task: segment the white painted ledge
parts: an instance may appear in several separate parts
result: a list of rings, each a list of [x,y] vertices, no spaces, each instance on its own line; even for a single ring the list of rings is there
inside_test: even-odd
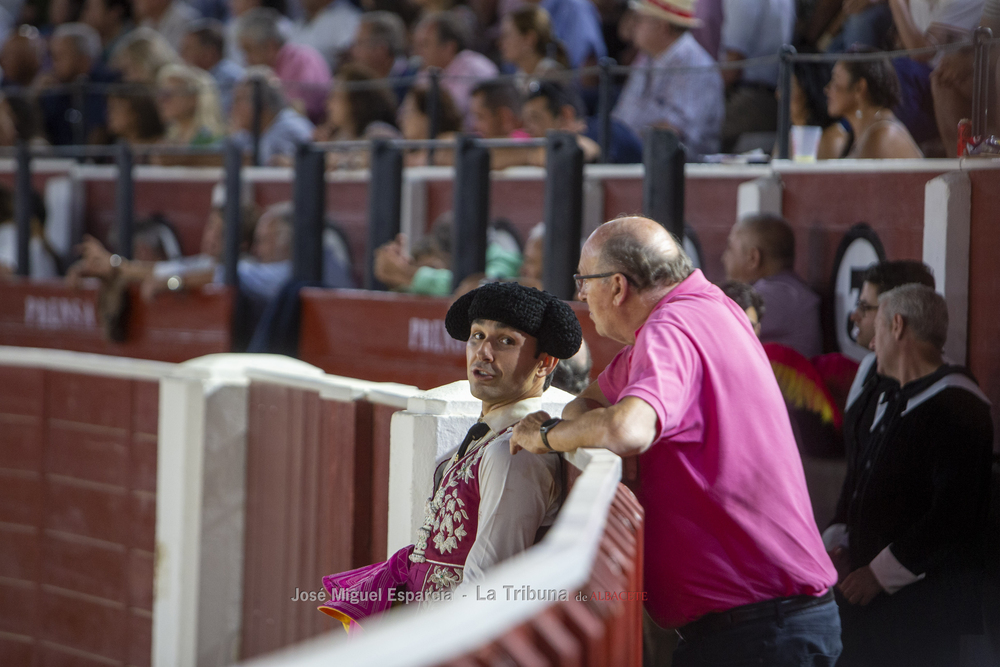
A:
[[[175,371],[177,365],[169,363],[52,349],[0,346],[0,365],[35,368],[92,375],[138,379],[157,380]]]

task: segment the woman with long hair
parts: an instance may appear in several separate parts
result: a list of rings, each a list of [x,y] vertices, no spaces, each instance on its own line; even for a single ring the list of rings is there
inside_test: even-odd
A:
[[[552,28],[550,14],[538,5],[528,4],[509,13],[502,19],[499,45],[501,54],[504,60],[516,66],[519,74],[528,77],[538,77],[554,71],[561,70],[569,66],[565,50],[555,37]]]
[[[162,67],[157,77],[157,106],[166,125],[165,142],[178,145],[201,146],[214,144],[225,134],[219,97],[215,82],[208,73],[189,66],[172,64]]]
[[[842,60],[835,64],[830,82],[826,87],[828,102],[828,112],[831,117],[844,117],[851,126],[855,139],[847,157],[862,159],[911,158],[922,158],[923,154],[906,127],[896,118],[891,109],[899,101],[900,85],[892,64],[887,58],[869,61]]]
[[[131,144],[153,144],[163,140],[166,130],[158,110],[155,97],[147,87],[139,85],[112,91],[108,96],[107,109],[108,129],[117,138],[122,139]]]

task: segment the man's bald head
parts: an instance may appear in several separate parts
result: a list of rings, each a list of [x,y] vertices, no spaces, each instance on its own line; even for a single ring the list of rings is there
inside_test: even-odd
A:
[[[672,236],[663,226],[648,218],[632,216],[615,219],[599,227],[586,242],[585,251],[596,253],[601,271],[619,271],[624,274],[632,285],[640,291],[656,287],[665,287],[679,283],[692,274],[693,266],[690,259]]]

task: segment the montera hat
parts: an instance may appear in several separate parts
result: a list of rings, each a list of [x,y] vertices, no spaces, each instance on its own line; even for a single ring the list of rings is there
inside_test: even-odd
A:
[[[630,0],[629,5],[634,11],[687,28],[697,28],[702,26],[702,21],[695,14],[696,0]]]
[[[446,316],[445,323],[448,333],[456,340],[469,341],[472,323],[478,319],[497,321],[537,338],[538,351],[560,359],[569,359],[579,350],[582,339],[581,327],[573,310],[562,300],[547,292],[524,286],[514,282],[489,283],[467,293],[454,302]]]

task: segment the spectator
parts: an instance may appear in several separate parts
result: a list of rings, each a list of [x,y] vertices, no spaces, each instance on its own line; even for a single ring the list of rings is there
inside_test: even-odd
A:
[[[400,112],[400,127],[404,139],[413,140],[424,140],[430,138],[430,120],[428,116],[428,94],[426,89],[421,87],[413,87],[404,99]],[[462,118],[459,112],[447,91],[442,86],[438,101],[439,122],[437,138],[443,140],[452,139],[461,130]],[[405,162],[407,166],[419,166],[428,164],[429,154],[426,150],[412,150],[406,155]],[[451,165],[454,159],[453,150],[435,150],[432,165]]]
[[[136,28],[122,39],[113,51],[110,63],[112,68],[121,73],[122,80],[130,83],[155,84],[160,70],[164,65],[181,63],[177,53],[161,35],[150,28]]]
[[[326,60],[332,72],[336,70],[342,54],[350,47],[358,28],[361,13],[355,5],[348,0],[302,0],[301,4],[304,14],[303,20],[297,22],[290,41],[310,46],[320,53]]]
[[[94,143],[105,143],[106,106],[103,92],[96,91],[83,94],[83,109],[77,109],[73,95],[68,92],[54,92],[44,92],[38,97],[45,124],[46,134],[52,144],[59,145]],[[53,34],[50,45],[53,72],[43,81],[39,81],[41,88],[71,84],[106,83],[112,79],[109,73],[97,69],[101,55],[100,37],[94,29],[82,23],[68,23],[59,26]]]
[[[279,23],[281,17],[276,10],[267,8],[256,8],[241,16],[238,39],[249,66],[268,66],[282,83],[287,99],[302,106],[306,115],[315,123],[323,118],[326,97],[331,77],[329,67],[320,53],[311,46],[287,42]]]
[[[673,654],[673,665],[744,664],[753,661],[768,665],[832,665],[841,651],[839,620],[831,589],[837,578],[813,519],[804,475],[785,404],[764,351],[737,306],[704,278],[666,230],[652,219],[629,217],[603,224],[590,236],[581,251],[577,284],[599,334],[625,346],[591,386],[563,409],[561,420],[539,411],[522,418],[511,437],[512,452],[571,452],[583,447],[608,448],[621,456],[639,456],[642,469],[636,494],[646,516],[643,587],[649,628],[676,628],[681,640]]]
[[[383,10],[363,13],[350,52],[352,62],[365,66],[374,72],[375,78],[402,77],[414,76],[417,70],[411,65],[406,53],[407,36],[405,24],[398,15]],[[397,103],[402,101],[409,89],[409,83],[401,83],[393,87]]]
[[[159,293],[167,291],[196,290],[214,282],[222,283],[222,273],[217,270],[223,258],[224,246],[224,219],[225,191],[219,183],[213,191],[212,206],[203,231],[199,254],[188,256],[168,258],[159,239],[164,227],[146,225],[147,234],[140,235],[139,254],[145,257],[132,260],[116,258],[117,267],[112,266],[112,254],[94,237],[86,234],[78,249],[82,258],[67,271],[67,282],[72,286],[78,285],[81,278],[92,277],[108,280],[117,275],[129,282],[142,282],[141,293],[147,300]],[[242,202],[241,223],[241,254],[246,252],[251,248],[257,217],[256,209],[252,201]],[[142,242],[144,236],[148,236],[146,242]]]
[[[182,43],[181,56],[188,65],[207,71],[213,78],[220,96],[223,114],[227,117],[231,110],[233,89],[244,76],[244,68],[226,57],[224,24],[214,19],[203,19],[189,25],[189,30]]]
[[[851,126],[844,118],[836,120],[831,117],[828,111],[828,102],[824,90],[830,80],[832,68],[828,63],[796,62],[793,66],[793,73],[789,108],[792,125],[821,127],[823,131],[817,151],[817,159],[836,159],[845,157],[850,149],[853,138]]]
[[[873,2],[869,0],[820,0],[813,14],[815,18],[809,22],[807,40],[820,46],[825,43],[824,50],[828,52],[842,52],[859,47],[877,49],[889,47],[890,34],[892,27],[892,16],[888,3],[884,0]],[[828,28],[830,39],[820,38],[819,32]],[[813,35],[817,39],[810,39]]]
[[[245,56],[239,43],[238,35],[240,20],[244,15],[254,9],[263,7],[275,10],[278,14],[278,28],[283,34],[288,35],[294,31],[294,25],[288,17],[288,8],[286,0],[227,0],[230,20],[226,23],[226,57],[243,66],[247,65]]]
[[[217,90],[211,76],[205,71],[184,65],[166,65],[158,73],[157,102],[161,117],[166,125],[165,142],[173,144],[192,146],[207,146],[218,142],[224,134],[224,129]]]
[[[931,81],[935,118],[947,157],[954,158],[958,156],[957,138],[958,133],[957,126],[961,120],[968,117],[972,104],[974,52],[970,47],[959,51],[944,54],[931,75]],[[1000,0],[987,0],[980,25],[991,29],[994,36],[1000,35]],[[987,101],[988,107],[987,119],[991,123],[987,134],[1000,135],[1000,126],[997,122],[997,116],[1000,111],[1000,107],[997,103],[997,92]],[[998,73],[994,85],[1000,82],[1000,69]],[[992,68],[996,69],[994,55]],[[996,92],[1000,87],[991,87]]]
[[[36,280],[52,279],[60,275],[55,253],[45,235],[46,212],[43,199],[37,192],[32,191],[32,201],[33,215],[31,221],[31,236],[29,242],[29,258],[30,278]],[[14,219],[14,195],[6,186],[0,185],[0,277],[15,274],[18,269],[18,238],[17,225]]]
[[[842,567],[838,599],[842,623],[844,651],[838,666],[872,665],[899,666],[960,664],[961,635],[983,633],[982,578],[989,505],[993,429],[988,401],[966,368],[946,363],[941,355],[949,327],[946,301],[927,285],[909,284],[882,293],[875,317],[874,349],[879,373],[895,381],[866,412],[871,424],[867,447],[859,452],[848,471],[834,521],[823,536]]]
[[[499,45],[501,55],[504,61],[513,64],[526,83],[528,77],[539,77],[551,72],[562,70],[569,64],[565,49],[553,36],[550,16],[545,10],[538,6],[527,4],[506,15],[501,22]]]
[[[722,259],[727,279],[751,284],[768,306],[768,318],[761,323],[760,338],[762,342],[773,342],[789,346],[807,358],[811,358],[822,353],[822,337],[820,327],[820,298],[794,273],[795,237],[789,223],[779,216],[771,214],[758,214],[745,217],[736,223],[730,232]]]
[[[538,81],[529,85],[529,93],[523,109],[524,128],[532,137],[544,137],[550,129],[576,133],[586,160],[592,162],[600,159],[600,121],[597,117],[581,118],[583,102],[567,85],[553,81]],[[612,117],[608,161],[612,163],[642,163],[642,144],[630,128],[616,118]]]
[[[891,63],[886,59],[871,61],[838,61],[834,66],[830,82],[826,88],[829,116],[834,117],[843,117],[851,124],[854,140],[847,157],[861,159],[922,158],[923,154],[905,126],[895,117],[891,109],[899,100],[899,82]]]
[[[100,61],[102,66],[106,66],[119,43],[133,27],[131,0],[85,0],[81,20],[96,30],[100,36],[103,49]]]
[[[344,141],[383,138],[400,138],[400,131],[395,127],[396,115],[396,105],[392,93],[387,89],[356,85],[374,81],[374,73],[362,65],[348,64],[341,68],[337,75],[328,101],[327,112],[327,124],[316,129],[316,139],[320,141]],[[359,169],[368,167],[369,150],[353,151],[332,151],[327,154],[327,167],[333,169],[355,168]]]
[[[255,227],[251,252],[253,257],[239,264],[240,289],[250,300],[252,307],[262,312],[265,305],[291,277],[292,269],[292,251],[294,206],[288,201],[275,204],[265,210]]]
[[[264,67],[251,67],[246,70],[245,76],[234,92],[232,116],[231,120],[234,132],[234,140],[240,143],[247,154],[252,151],[253,90],[254,82],[259,81],[262,95],[261,104],[259,155],[258,166],[289,164],[298,144],[307,142],[312,138],[314,127],[310,121],[288,105],[281,88],[281,84],[270,70]]]
[[[554,35],[565,47],[570,67],[577,68],[596,63],[601,58],[608,55],[601,28],[600,17],[594,4],[589,0],[528,0],[529,3],[535,4],[543,9],[549,14]]]
[[[521,124],[521,99],[517,89],[511,82],[500,80],[482,81],[473,88],[470,98],[471,131],[485,138],[505,138],[514,136],[525,137],[526,133],[518,132]]]
[[[47,146],[48,142],[44,135],[41,113],[37,104],[31,96],[23,94],[13,94],[0,98],[0,146],[15,146],[22,140],[33,146]]]
[[[791,43],[795,20],[795,0],[724,0],[720,61],[733,62],[777,55],[783,45]],[[777,101],[775,95],[778,73],[778,64],[760,64],[738,69],[726,69],[721,72],[727,88],[725,115],[722,132],[722,151],[732,153],[741,134],[753,132],[774,132],[777,126]]]
[[[150,28],[161,34],[175,51],[179,51],[184,37],[187,31],[187,24],[199,18],[198,12],[182,0],[134,0],[133,8],[134,14],[140,26]]]
[[[530,137],[521,127],[521,96],[515,84],[507,80],[499,79],[480,82],[473,90],[470,102],[470,115],[473,119],[471,131],[485,138],[500,138],[525,139]],[[513,146],[491,149],[491,168],[499,170],[510,167],[544,163],[544,150],[536,147],[524,147]]]
[[[638,67],[652,67],[653,71],[636,70],[631,73],[612,114],[639,136],[649,126],[668,127],[679,135],[690,157],[718,152],[724,109],[723,83],[714,62],[691,35],[688,29],[698,25],[692,14],[692,0],[636,0],[635,44],[643,55],[632,64]],[[696,68],[678,71],[664,68]]]
[[[12,87],[27,88],[33,84],[40,71],[45,47],[37,29],[32,26],[21,26],[16,34],[10,36],[0,47],[0,71],[2,78],[0,85],[5,88]]]
[[[544,253],[545,225],[543,221],[533,227],[524,245],[523,257],[517,281],[527,286],[542,289],[544,274]]]
[[[891,12],[896,33],[903,48],[914,49],[947,44],[969,39],[971,31],[979,25],[983,12],[984,0],[953,0],[949,2],[934,0],[887,0]],[[938,139],[930,77],[932,71],[941,61],[944,53],[938,52],[894,59],[892,64],[896,70],[900,85],[899,101],[893,110],[900,122],[904,124],[918,144]]]
[[[428,235],[414,246],[411,254],[407,252],[407,238],[401,234],[394,240],[377,249],[375,259],[375,277],[389,288],[416,294],[435,296],[451,295],[454,287],[452,270],[452,234],[454,215],[448,211],[435,221]],[[489,227],[486,257],[486,272],[477,278],[491,280],[508,280],[517,277],[521,262],[521,255],[516,242],[497,220]]]
[[[108,94],[108,130],[114,138],[122,139],[133,145],[152,144],[160,142],[166,134],[166,129],[160,116],[155,97],[143,88],[135,88],[128,90],[119,90]]]
[[[422,83],[427,82],[427,68],[438,67],[442,73],[441,88],[449,93],[467,126],[471,125],[469,114],[469,99],[472,89],[478,81],[495,77],[499,71],[487,57],[466,48],[467,40],[463,27],[457,16],[451,12],[437,12],[427,16],[419,22],[414,31],[413,44],[414,52],[422,61]]]
[[[765,307],[764,300],[756,290],[749,284],[743,282],[728,280],[719,287],[724,294],[734,301],[746,314],[757,337],[761,337],[761,322],[765,313]]]
[[[908,260],[882,261],[869,267],[865,272],[858,300],[849,318],[854,325],[852,334],[859,346],[870,350],[875,334],[875,321],[880,295],[903,285],[914,283],[934,288],[935,280],[929,268],[923,262]],[[880,396],[895,385],[895,381],[877,374],[875,354],[870,352],[861,362],[847,398],[843,426],[846,444],[852,445],[847,448],[848,466],[852,465],[858,453],[868,447],[871,436],[871,419]]]
[[[48,28],[55,28],[65,24],[79,22],[83,6],[83,0],[51,0],[48,6]]]

